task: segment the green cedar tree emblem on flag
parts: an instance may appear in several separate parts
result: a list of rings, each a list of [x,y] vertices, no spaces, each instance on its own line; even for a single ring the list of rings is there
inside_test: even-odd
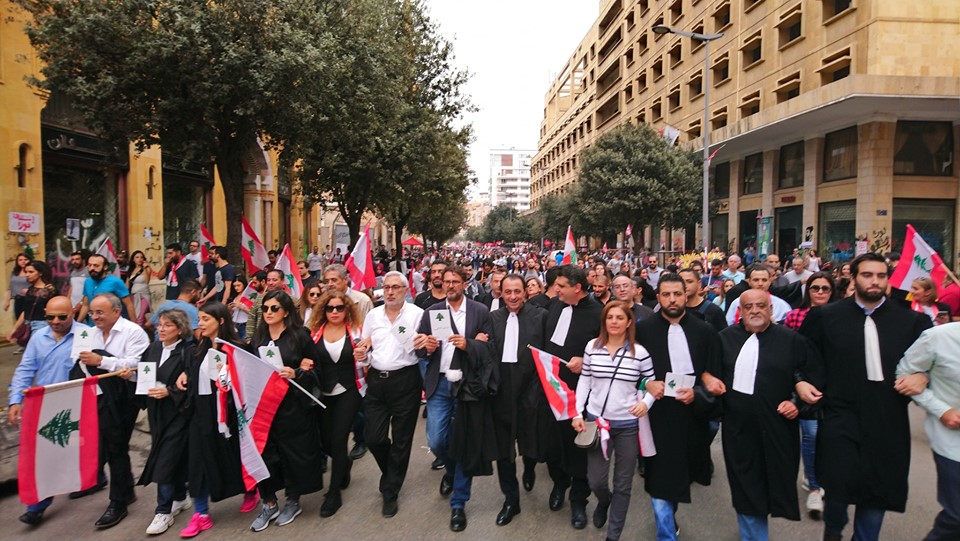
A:
[[[248,239],[248,250],[251,254],[254,253],[254,247],[255,249],[254,242],[251,238],[249,241]]]
[[[406,328],[404,326],[400,326],[399,329],[399,334],[404,334],[406,330]]]
[[[555,379],[550,378],[552,379],[549,380],[550,385],[554,388],[557,393],[560,394],[563,392],[559,382]]]
[[[294,278],[293,274],[286,274],[287,281],[287,285],[292,291],[294,287]]]
[[[238,431],[244,431],[249,423],[249,419],[246,415],[246,404],[241,409],[237,411]]]
[[[52,419],[39,429],[38,434],[54,444],[65,448],[69,443],[70,433],[79,430],[79,421],[74,421],[70,419],[72,409],[65,409],[56,414]]]
[[[919,255],[914,255],[914,261],[917,266],[924,271],[929,273],[931,271],[927,267],[927,259],[923,258]]]
[[[443,321],[444,319],[442,312],[438,312],[435,318],[438,321]]]

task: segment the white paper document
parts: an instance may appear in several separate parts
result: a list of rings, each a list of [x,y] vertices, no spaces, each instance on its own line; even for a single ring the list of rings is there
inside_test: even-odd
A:
[[[93,329],[84,329],[74,333],[71,352],[71,359],[79,359],[80,352],[89,352],[96,348],[95,343],[96,341]]]
[[[157,367],[156,363],[148,362],[138,362],[137,372],[136,393],[138,395],[146,395],[150,389],[160,386],[157,381],[156,376]]]
[[[453,334],[451,322],[452,318],[449,312],[445,310],[436,310],[431,312],[431,335],[439,341],[446,341]]]
[[[226,354],[211,347],[208,351],[199,369],[198,382],[198,393],[201,395],[208,395],[212,394],[212,389],[211,380],[217,380],[219,376],[220,370],[219,366],[224,365],[226,358]]]
[[[664,396],[677,397],[677,389],[686,388],[692,389],[695,383],[696,379],[694,375],[681,374],[670,372],[668,372],[665,377]]]

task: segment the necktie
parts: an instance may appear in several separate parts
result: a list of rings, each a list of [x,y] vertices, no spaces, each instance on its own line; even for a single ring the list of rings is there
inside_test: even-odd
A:
[[[687,341],[683,330],[681,326],[677,324],[671,324],[668,333],[668,351],[671,362],[672,372],[679,374],[694,374],[694,369]]]
[[[572,318],[573,307],[569,305],[562,309],[558,322],[551,338],[551,342],[559,346],[564,346],[570,326]]]
[[[755,380],[759,354],[759,342],[756,334],[752,334],[746,341],[739,352],[736,362],[733,384],[733,389],[743,394],[752,395],[754,391]]]
[[[510,313],[507,320],[505,334],[502,361],[504,363],[518,363],[517,353],[519,342],[519,327],[518,318],[516,313]]]
[[[881,357],[877,327],[871,316],[865,317],[864,330],[865,356],[867,380],[879,382],[884,379],[881,361]]]

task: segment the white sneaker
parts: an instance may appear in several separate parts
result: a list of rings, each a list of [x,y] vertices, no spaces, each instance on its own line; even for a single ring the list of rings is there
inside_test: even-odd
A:
[[[185,509],[191,507],[193,503],[191,497],[187,497],[183,500],[179,501],[173,501],[171,509],[171,516],[176,516]]]
[[[809,492],[806,504],[807,510],[810,517],[815,520],[819,520],[823,510],[823,496],[821,490],[817,490]]]
[[[170,526],[174,524],[174,517],[170,514],[157,513],[150,525],[146,528],[146,533],[150,535],[158,535],[164,533]]]

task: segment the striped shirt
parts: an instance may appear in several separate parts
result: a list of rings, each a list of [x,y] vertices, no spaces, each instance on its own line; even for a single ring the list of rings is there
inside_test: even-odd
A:
[[[583,363],[576,392],[577,412],[584,412],[585,407],[588,418],[594,418],[602,415],[604,419],[611,421],[624,420],[636,420],[628,411],[638,402],[637,393],[640,379],[654,376],[652,360],[647,350],[638,344],[634,344],[633,351],[624,346],[612,355],[605,346],[597,348],[595,338],[587,344],[583,358]],[[649,409],[653,402],[653,397],[646,392],[644,399]],[[607,406],[604,411],[604,400]]]

